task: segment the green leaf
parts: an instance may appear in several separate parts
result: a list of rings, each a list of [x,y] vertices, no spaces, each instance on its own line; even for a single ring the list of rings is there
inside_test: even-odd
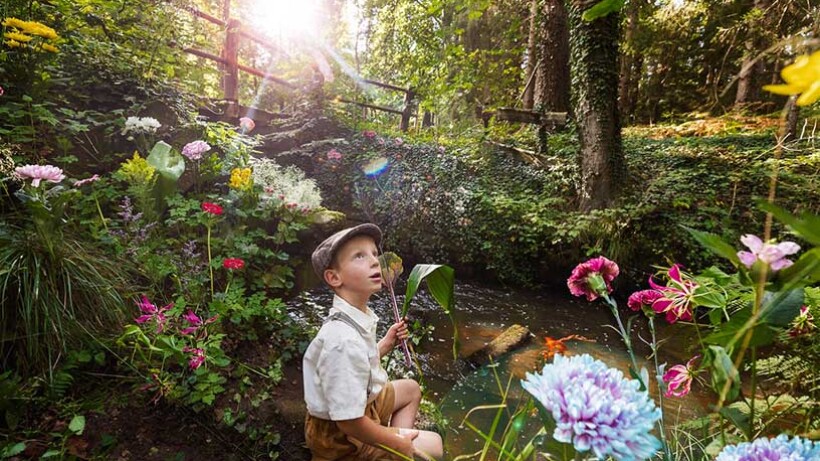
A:
[[[607,16],[612,13],[619,12],[622,8],[624,4],[624,0],[602,0],[583,13],[582,18],[585,21],[590,22],[596,19]]]
[[[146,160],[149,164],[155,168],[159,176],[153,191],[154,196],[158,209],[157,211],[160,215],[166,206],[166,198],[173,195],[176,190],[177,181],[185,171],[184,157],[172,150],[172,146],[162,141],[160,141],[155,144]]]
[[[85,416],[81,415],[75,415],[72,419],[69,425],[69,430],[71,430],[74,434],[78,435],[82,434],[85,428],[86,422]]]
[[[737,249],[725,241],[718,235],[693,229],[685,226],[681,226],[691,234],[694,239],[700,243],[704,247],[717,255],[729,260],[737,266],[740,262],[737,253]]]
[[[740,383],[740,376],[731,359],[724,348],[717,346],[709,346],[709,352],[712,357],[712,380],[714,389],[719,393],[729,378],[732,380],[731,388],[727,396],[728,400],[733,400],[739,395]]]
[[[772,293],[769,292],[765,293],[761,307],[761,320],[770,324],[781,327],[787,327],[799,313],[800,308],[803,304],[804,297],[804,293],[803,289],[798,289]]]
[[[446,265],[424,264],[419,264],[414,267],[409,276],[402,309],[402,317],[406,316],[410,303],[415,295],[422,281],[426,281],[429,291],[432,296],[449,317],[453,328],[453,355],[455,360],[457,356],[459,345],[457,328],[453,310],[454,306],[454,269]]]
[[[751,425],[750,415],[732,405],[721,408],[722,409],[718,412],[731,422],[739,429],[743,431],[746,434],[750,433],[751,429]]]
[[[788,226],[797,234],[815,246],[820,246],[820,216],[813,215],[807,212],[802,213],[799,218],[793,215],[784,209],[776,205],[760,200],[757,205],[764,211],[769,212],[780,221]]]
[[[726,303],[726,299],[724,293],[701,285],[694,291],[694,300],[697,305],[702,306],[721,309],[725,307]]]
[[[813,248],[802,255],[794,264],[779,272],[777,280],[780,286],[789,287],[796,287],[802,285],[809,285],[820,282],[820,248]]]
[[[745,325],[751,317],[751,307],[747,307],[734,313],[729,321],[716,327],[714,331],[703,340],[707,343],[719,345],[727,349],[734,347],[733,339],[738,338],[742,338],[746,333]],[[777,336],[777,332],[759,319],[758,325],[751,326],[754,330],[752,335],[750,345],[753,346],[764,346],[772,343]]]
[[[61,454],[60,450],[52,449],[50,449],[44,453],[40,456],[40,459],[53,457],[56,456],[60,456]]]
[[[9,458],[17,455],[21,453],[25,450],[26,446],[25,442],[19,442],[13,445],[5,447],[1,453],[0,451],[0,457],[5,458]]]

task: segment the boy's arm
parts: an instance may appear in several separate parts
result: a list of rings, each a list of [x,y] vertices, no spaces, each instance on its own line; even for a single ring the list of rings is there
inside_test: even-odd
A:
[[[345,434],[371,446],[378,446],[383,445],[389,448],[412,458],[415,451],[412,442],[413,436],[408,437],[402,436],[390,431],[384,426],[378,424],[369,418],[364,416],[354,419],[336,421],[337,426]]]
[[[406,320],[401,320],[401,321],[393,324],[383,338],[378,343],[379,356],[380,358],[389,353],[399,340],[407,340],[409,337],[409,333],[406,324]]]

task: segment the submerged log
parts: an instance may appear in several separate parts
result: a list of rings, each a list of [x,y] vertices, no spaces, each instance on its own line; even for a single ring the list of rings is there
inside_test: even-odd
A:
[[[531,336],[527,327],[516,324],[509,327],[498,336],[491,341],[483,348],[470,355],[469,360],[475,363],[484,363],[490,359],[495,360],[499,357],[521,346],[527,342]]]

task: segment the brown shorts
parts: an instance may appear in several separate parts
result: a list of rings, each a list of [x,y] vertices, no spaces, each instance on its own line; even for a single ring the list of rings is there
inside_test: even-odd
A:
[[[401,460],[405,459],[379,448],[365,444],[360,441],[345,434],[339,429],[335,421],[316,418],[307,413],[305,425],[305,434],[307,445],[312,454],[312,461],[354,461]],[[364,416],[383,426],[388,426],[392,413],[395,401],[395,393],[392,382],[388,382],[374,401],[367,405]],[[398,434],[398,428],[388,428]]]

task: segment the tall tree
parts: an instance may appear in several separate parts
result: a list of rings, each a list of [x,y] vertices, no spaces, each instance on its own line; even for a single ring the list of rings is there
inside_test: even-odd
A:
[[[769,31],[767,29],[768,19],[771,9],[770,0],[753,0],[751,8],[745,19],[747,32],[744,55],[738,76],[737,90],[735,100],[735,107],[758,101],[759,97],[760,78],[764,71],[764,63],[758,56],[767,46],[766,37]]]
[[[570,104],[569,35],[567,21],[567,14],[563,0],[543,0],[537,16],[540,24],[536,45],[536,54],[538,58],[538,64],[535,70],[536,74],[534,89],[534,100],[536,108],[545,111],[568,112]]]
[[[534,97],[535,71],[536,65],[540,63],[536,47],[537,40],[540,24],[538,19],[539,13],[539,0],[531,0],[530,6],[529,29],[525,78],[525,86],[523,94],[523,105],[524,109],[532,109],[534,104]]]
[[[625,174],[625,166],[622,149],[621,128],[617,104],[618,90],[618,58],[619,14],[611,13],[588,22],[582,18],[583,12],[595,4],[598,0],[568,0],[568,14],[570,26],[570,51],[572,83],[572,107],[578,126],[580,141],[580,169],[581,175],[580,210],[604,208],[612,201]]]
[[[642,63],[636,49],[635,45],[639,22],[639,12],[641,5],[641,0],[630,0],[627,5],[625,25],[625,31],[622,43],[619,83],[619,108],[621,116],[628,119],[633,113],[635,105],[635,99],[637,91],[637,84],[636,71],[639,71]]]

